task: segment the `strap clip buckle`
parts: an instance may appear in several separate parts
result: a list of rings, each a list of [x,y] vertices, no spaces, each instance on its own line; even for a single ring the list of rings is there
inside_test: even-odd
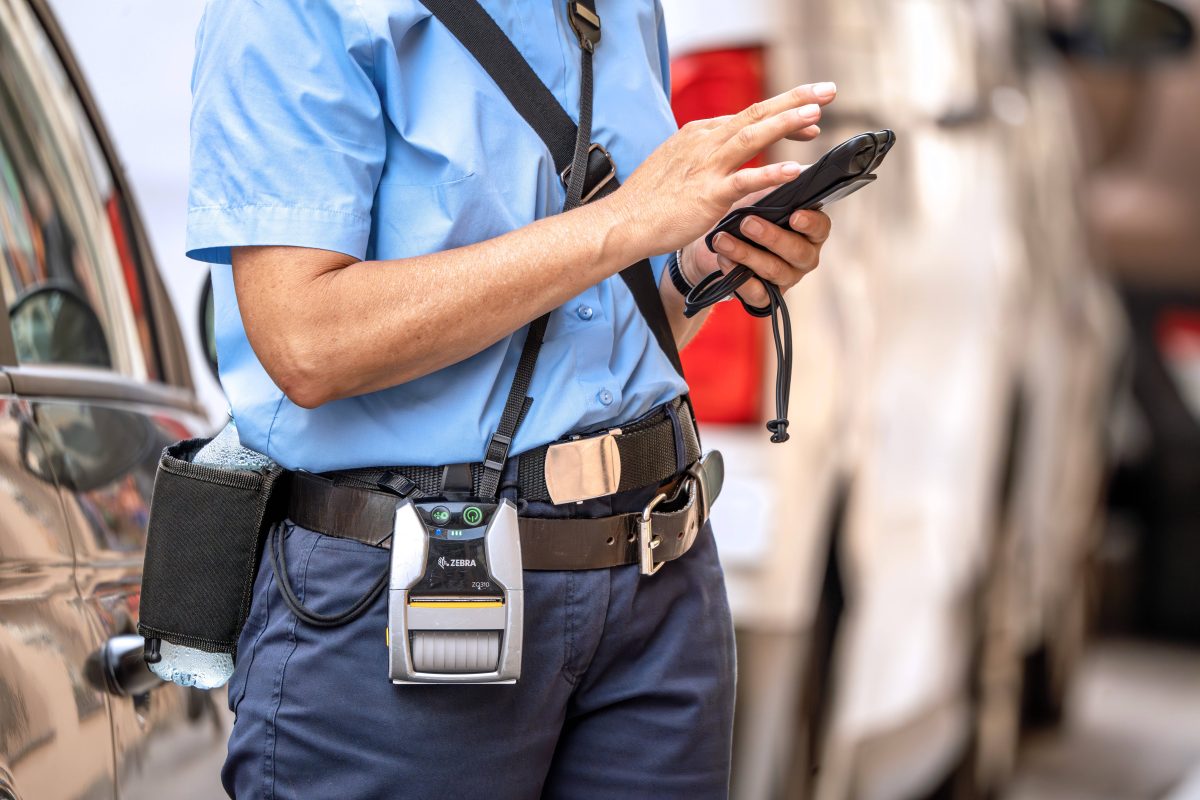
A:
[[[600,42],[601,34],[601,21],[597,14],[577,0],[572,0],[568,5],[568,16],[569,22],[578,39],[580,47],[590,53],[594,52],[596,46]]]
[[[616,175],[615,163],[609,151],[598,143],[593,143],[589,147],[585,178],[584,193],[580,201],[581,205],[586,204],[598,194],[601,190],[615,179]],[[598,151],[608,169],[595,179],[595,184],[588,186],[593,177],[593,155]],[[569,186],[572,168],[570,164],[559,174],[564,186]]]
[[[503,470],[513,438],[496,431],[490,438],[486,448],[483,464],[484,468],[498,472]]]

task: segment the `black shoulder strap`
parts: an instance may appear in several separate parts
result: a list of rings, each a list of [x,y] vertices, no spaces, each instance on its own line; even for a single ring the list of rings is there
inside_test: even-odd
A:
[[[474,0],[420,0],[450,32],[472,55],[502,91],[513,107],[538,135],[550,150],[557,169],[560,173],[572,162],[577,126],[506,35],[487,12]]]
[[[476,0],[420,0],[472,55],[498,86],[515,109],[539,136],[550,151],[557,170],[562,174],[570,167],[577,151],[576,140],[590,125],[590,119],[576,124],[498,25]],[[683,372],[675,339],[648,259],[623,269],[621,275],[660,347],[681,376]],[[600,29],[594,0],[568,0],[571,23],[588,55],[599,39]],[[584,84],[580,93],[591,93],[590,58],[584,57]],[[614,191],[619,185],[615,178],[594,195],[593,200]],[[585,170],[572,169],[569,174],[579,182],[583,181]]]

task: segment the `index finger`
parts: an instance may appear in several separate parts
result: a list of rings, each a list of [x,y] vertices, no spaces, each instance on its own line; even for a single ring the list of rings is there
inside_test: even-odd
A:
[[[737,114],[729,118],[720,127],[726,138],[732,137],[738,130],[754,123],[763,121],[791,109],[810,104],[825,105],[833,101],[837,92],[836,84],[829,82],[801,85],[776,96],[753,104]]]

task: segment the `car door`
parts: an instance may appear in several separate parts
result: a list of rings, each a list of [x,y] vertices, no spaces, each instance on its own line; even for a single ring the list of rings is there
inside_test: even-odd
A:
[[[82,602],[73,575],[74,547],[44,447],[31,421],[28,404],[15,397],[8,376],[0,372],[0,798],[112,798],[115,791],[110,724],[105,693],[88,682],[84,667],[96,641],[91,616]],[[0,363],[11,363],[11,343],[6,326],[0,327]]]
[[[87,625],[75,633],[77,670],[93,669],[102,647],[129,646],[136,628],[148,511],[158,453],[171,441],[196,435],[207,427],[193,394],[179,335],[111,148],[54,22],[40,2],[0,0],[0,29],[8,40],[0,43],[0,279],[12,335],[2,370],[23,415],[27,440],[38,443],[37,475],[44,484],[58,483],[55,510],[69,535],[77,613]],[[224,750],[224,719],[217,714],[221,699],[171,686],[131,693],[99,680],[107,691],[104,733],[88,740],[89,747],[103,745],[110,774],[106,796],[213,797],[220,792],[215,771]],[[82,792],[52,789],[35,797],[76,797]],[[65,753],[56,760],[60,769],[74,760]]]
[[[163,447],[198,430],[194,414],[159,397],[127,395],[118,399],[97,386],[81,385],[77,376],[59,375],[57,386],[42,376],[29,409],[60,479],[69,526],[75,537],[77,581],[85,606],[102,640],[136,633],[146,527],[157,461]],[[117,760],[117,779],[121,797],[211,798],[219,795],[218,776],[227,730],[223,695],[167,685],[146,694],[111,698],[112,734]]]

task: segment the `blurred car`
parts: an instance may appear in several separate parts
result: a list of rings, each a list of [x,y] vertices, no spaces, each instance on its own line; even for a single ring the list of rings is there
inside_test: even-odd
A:
[[[1093,266],[1076,191],[1083,178],[1083,138],[1064,80],[1060,50],[1095,48],[1099,21],[1118,22],[1103,31],[1115,39],[1178,42],[1179,16],[1169,30],[1146,25],[1129,9],[1162,4],[1100,0],[1051,19],[1040,1],[860,0],[728,4],[664,1],[673,57],[673,103],[680,120],[725,113],[802,80],[836,80],[841,92],[825,115],[821,142],[797,150],[803,162],[854,132],[891,126],[899,138],[875,185],[832,209],[835,230],[818,269],[789,294],[797,348],[790,443],[775,447],[762,434],[764,386],[772,379],[764,335],[716,315],[683,357],[707,444],[725,449],[731,490],[713,512],[739,634],[739,690],[734,792],[737,797],[899,798],[985,794],[1001,787],[1013,763],[1023,718],[1060,707],[1083,635],[1106,467],[1106,418],[1124,333],[1111,287]]]
[[[846,406],[842,376],[844,343],[837,304],[828,301],[832,286],[829,265],[836,260],[825,257],[826,266],[809,276],[787,298],[796,332],[788,443],[772,445],[765,427],[774,379],[774,359],[767,322],[746,315],[737,303],[718,304],[682,356],[705,447],[720,449],[727,459],[726,490],[713,510],[713,521],[737,633],[738,675],[732,797],[753,799],[782,796],[784,787],[808,783],[795,777],[808,775],[821,697],[820,667],[807,662],[828,652],[827,633],[816,624],[830,528],[835,522]],[[776,29],[785,17],[775,0],[746,0],[735,7],[710,0],[663,0],[671,57],[671,101],[679,123],[734,113],[760,99],[779,82],[768,77],[783,48],[776,47]],[[843,237],[841,217],[834,211],[836,237]],[[832,146],[835,134],[826,134],[820,143]],[[855,203],[875,186],[846,202]]]
[[[1200,641],[1200,588],[1193,566],[1200,561],[1200,468],[1200,313],[1200,144],[1200,48],[1193,47],[1181,58],[1178,49],[1144,48],[1127,53],[1119,67],[1093,53],[1081,53],[1069,63],[1075,90],[1087,111],[1096,139],[1085,197],[1095,243],[1120,290],[1132,338],[1130,391],[1120,409],[1123,435],[1119,467],[1110,498],[1115,521],[1105,550],[1109,591],[1115,596],[1105,617],[1110,626],[1194,642]],[[1186,0],[1179,7],[1192,14],[1200,13],[1200,2]],[[1166,20],[1149,19],[1142,25],[1164,25]]]
[[[189,375],[182,339],[118,161],[60,31],[42,0],[0,0],[0,297],[6,318],[0,326],[0,797],[33,800],[60,798],[219,797],[217,775],[226,736],[221,698],[162,684],[145,667],[136,628],[148,509],[158,455],[165,444],[208,429]]]

